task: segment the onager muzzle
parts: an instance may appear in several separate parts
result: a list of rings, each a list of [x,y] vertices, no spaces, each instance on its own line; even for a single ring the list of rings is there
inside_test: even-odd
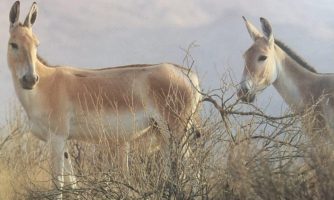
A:
[[[34,74],[29,75],[27,74],[23,76],[20,80],[21,86],[24,88],[22,89],[32,90],[36,84],[37,84],[39,80],[39,76]]]

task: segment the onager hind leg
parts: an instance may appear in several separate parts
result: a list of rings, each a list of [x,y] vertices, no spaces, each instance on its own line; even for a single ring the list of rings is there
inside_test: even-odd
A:
[[[152,127],[151,125],[146,128],[138,132],[135,137],[128,139],[118,137],[113,141],[109,141],[108,144],[110,150],[109,153],[108,157],[110,163],[113,163],[119,168],[125,172],[129,172],[131,163],[131,151],[136,150],[145,151],[146,153],[150,153],[153,145],[152,145],[150,141],[149,145],[142,146],[144,140],[145,141],[150,140],[152,135],[151,134]]]

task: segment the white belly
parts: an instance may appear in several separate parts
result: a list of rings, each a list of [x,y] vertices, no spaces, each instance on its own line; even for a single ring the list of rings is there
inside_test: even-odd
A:
[[[94,114],[82,116],[77,116],[73,118],[70,122],[69,127],[69,139],[82,140],[90,142],[99,142],[107,139],[108,140],[120,139],[128,141],[140,136],[142,133],[150,127],[150,115],[145,112],[137,112],[135,113],[124,113],[105,115],[100,115]]]

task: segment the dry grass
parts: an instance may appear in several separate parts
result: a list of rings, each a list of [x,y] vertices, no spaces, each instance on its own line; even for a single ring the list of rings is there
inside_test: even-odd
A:
[[[29,134],[24,134],[25,126],[21,120],[22,115],[18,114],[16,120],[8,123],[6,128],[11,133],[3,139],[0,145],[0,199],[25,199],[29,191],[35,188],[47,188],[51,186],[47,162],[47,153],[45,144]]]
[[[200,129],[202,136],[195,140],[190,140],[192,152],[187,159],[184,153],[182,143],[174,142],[170,146],[170,157],[158,152],[149,155],[143,151],[135,148],[131,151],[129,172],[125,171],[114,165],[115,159],[103,145],[96,145],[77,142],[70,142],[70,157],[75,168],[79,189],[74,190],[66,186],[62,191],[67,199],[230,199],[334,199],[334,159],[333,155],[334,145],[333,137],[320,130],[304,132],[300,127],[304,117],[284,113],[279,117],[267,116],[260,110],[252,105],[243,104],[234,98],[227,97],[229,86],[223,85],[218,96],[208,91],[205,100],[212,109],[205,112]],[[53,199],[59,191],[51,190],[52,180],[49,173],[48,158],[48,145],[43,143],[26,133],[25,121],[21,111],[14,113],[7,125],[10,135],[6,138],[2,138],[0,144],[0,199]]]

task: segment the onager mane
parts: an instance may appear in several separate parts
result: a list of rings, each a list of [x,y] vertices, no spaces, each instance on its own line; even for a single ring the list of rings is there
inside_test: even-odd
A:
[[[275,38],[275,44],[278,46],[294,60],[304,68],[311,72],[315,73],[319,73],[314,69],[316,68],[313,67],[309,64],[289,47],[286,44],[279,40]]]
[[[46,66],[51,67],[52,67],[46,60],[39,55],[37,55],[37,58],[39,61],[40,62]]]
[[[16,1],[11,8],[9,15],[9,28],[10,36],[8,40],[7,62],[11,73],[16,94],[29,119],[31,131],[37,138],[47,142],[50,147],[49,153],[51,172],[54,188],[59,189],[56,199],[62,199],[62,189],[67,181],[73,189],[77,188],[76,177],[68,154],[67,141],[72,139],[91,143],[107,145],[113,153],[119,155],[115,161],[116,166],[129,171],[130,146],[137,146],[149,153],[160,150],[165,157],[169,159],[169,145],[172,137],[183,143],[182,147],[187,153],[188,139],[194,131],[199,120],[198,109],[202,96],[200,92],[200,85],[197,73],[191,70],[171,63],[152,64],[140,64],[98,69],[96,67],[82,68],[60,65],[49,65],[47,61],[36,54],[39,42],[37,36],[33,33],[32,28],[36,20],[38,10],[36,1],[33,3],[23,24],[19,22],[20,1]]]

